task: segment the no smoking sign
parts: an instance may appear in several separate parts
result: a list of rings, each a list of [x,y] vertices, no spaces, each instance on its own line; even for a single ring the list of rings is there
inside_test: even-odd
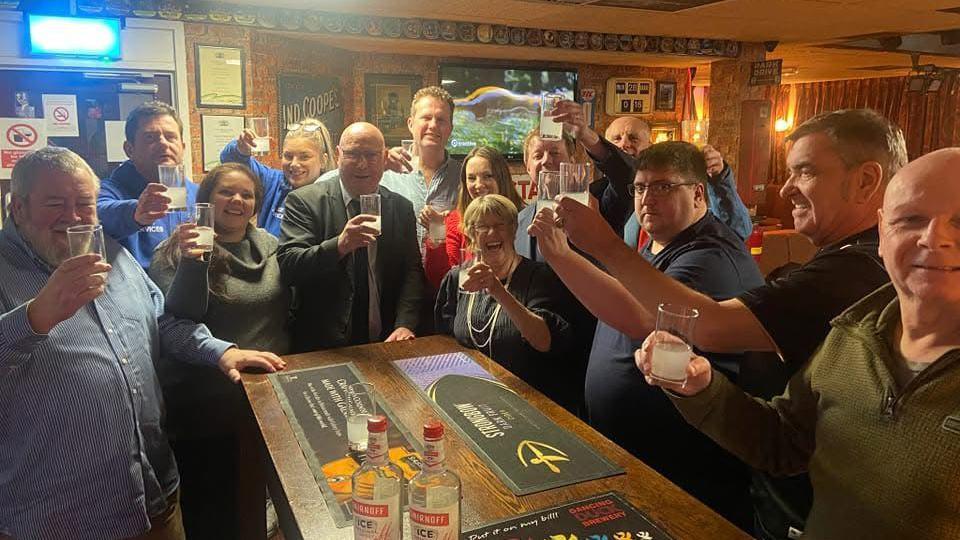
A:
[[[67,108],[57,106],[53,111],[53,115],[55,120],[61,122],[67,122],[70,117],[69,111]]]

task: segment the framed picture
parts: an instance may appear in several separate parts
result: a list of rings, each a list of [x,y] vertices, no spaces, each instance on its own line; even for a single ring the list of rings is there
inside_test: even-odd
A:
[[[412,137],[406,123],[413,95],[422,85],[422,77],[414,75],[369,74],[364,75],[364,92],[365,116],[367,121],[377,126],[383,134],[388,147],[400,145],[401,140]]]
[[[651,141],[655,143],[678,140],[680,140],[679,133],[679,127],[677,123],[660,123],[651,125]]]
[[[245,74],[244,52],[242,48],[225,47],[197,44],[195,50],[195,57],[197,88],[197,107],[235,108],[240,109],[245,108],[245,90],[244,86]]]
[[[660,111],[675,111],[676,107],[676,98],[677,84],[673,81],[657,81],[656,86],[655,110]]]
[[[227,144],[238,137],[244,128],[244,116],[201,115],[201,127],[203,171],[207,172],[220,164],[220,153]]]

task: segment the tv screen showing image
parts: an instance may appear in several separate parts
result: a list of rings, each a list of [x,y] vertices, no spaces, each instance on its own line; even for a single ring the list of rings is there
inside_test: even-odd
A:
[[[555,69],[519,69],[485,66],[455,65],[440,65],[440,75],[442,86],[454,97],[455,103],[452,135],[448,143],[448,150],[452,155],[465,156],[474,146],[483,145],[493,147],[509,158],[521,159],[523,151],[522,144],[526,133],[539,124],[540,102],[542,93],[559,93],[572,100],[577,92],[577,72],[573,70]]]

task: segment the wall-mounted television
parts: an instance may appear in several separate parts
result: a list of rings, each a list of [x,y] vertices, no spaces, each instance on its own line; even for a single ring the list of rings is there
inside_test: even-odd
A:
[[[121,20],[117,18],[92,18],[31,14],[26,14],[26,39],[27,53],[32,56],[57,56],[80,57],[114,60],[121,59]]]
[[[538,124],[541,93],[554,92],[562,94],[571,100],[576,96],[578,72],[572,69],[526,67],[522,68],[482,65],[442,64],[440,68],[441,85],[454,97],[455,103],[452,135],[448,143],[448,151],[454,156],[464,156],[475,146],[484,145],[494,147],[510,159],[522,159],[522,143],[527,132]]]

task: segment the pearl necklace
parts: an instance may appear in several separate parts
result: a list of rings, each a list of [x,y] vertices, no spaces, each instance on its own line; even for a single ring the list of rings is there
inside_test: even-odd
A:
[[[502,305],[498,303],[494,309],[492,316],[479,328],[475,328],[473,322],[473,315],[475,299],[478,294],[471,294],[468,304],[468,311],[467,315],[468,331],[471,341],[476,349],[482,352],[483,348],[488,348],[489,355],[492,359],[492,339],[495,332],[496,322],[501,311]],[[515,254],[505,283],[504,288],[508,290],[514,273],[520,261],[520,256]],[[481,335],[489,329],[489,333],[483,343],[478,343],[477,338],[475,334]]]

